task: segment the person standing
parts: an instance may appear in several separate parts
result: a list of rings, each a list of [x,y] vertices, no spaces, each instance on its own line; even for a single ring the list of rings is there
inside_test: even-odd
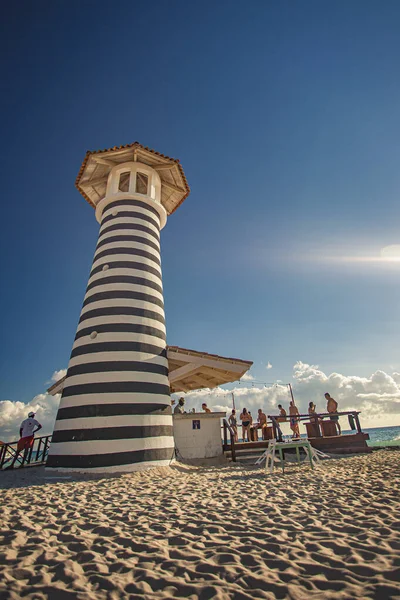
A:
[[[251,415],[248,413],[246,408],[242,408],[244,409],[240,415],[240,419],[242,423],[242,439],[244,443],[246,441],[245,437],[246,431],[247,433],[247,440],[249,443],[250,439],[250,433]]]
[[[228,422],[232,429],[234,433],[234,441],[237,442],[238,442],[237,426],[237,421],[235,408],[234,410],[233,408],[230,417],[229,415]]]
[[[298,419],[299,412],[297,406],[295,405],[293,401],[290,401],[289,411],[290,419],[290,427],[293,432],[292,439],[296,439],[300,438],[300,435]]]
[[[325,393],[325,397],[327,401],[327,412],[333,415],[331,417],[330,415],[330,420],[336,423],[338,430],[340,436],[341,434],[341,428],[339,422],[339,416],[334,413],[337,413],[338,405],[337,401],[333,398],[331,397],[329,393]]]
[[[317,421],[318,416],[316,413],[316,405],[311,401],[309,402],[308,413],[310,417],[310,421],[313,420]]]
[[[257,428],[261,428],[262,430],[267,427],[267,418],[265,414],[265,412],[264,414],[261,408],[259,409],[258,410],[258,423]]]
[[[203,411],[206,413],[210,413],[212,412],[208,407],[206,403],[203,403],[202,406]]]
[[[36,413],[30,412],[27,419],[26,419],[21,423],[19,432],[20,436],[17,446],[17,450],[14,456],[13,460],[11,464],[7,469],[13,469],[16,461],[21,452],[24,451],[24,455],[22,460],[21,467],[23,467],[28,455],[29,450],[33,447],[34,441],[34,434],[41,429],[42,429],[42,425],[34,418]]]
[[[181,399],[180,397],[178,403],[175,407],[174,410],[174,414],[183,414],[185,413],[184,406],[185,400],[182,396]]]
[[[281,404],[278,404],[278,408],[280,412],[279,415],[278,422],[285,422],[287,417],[287,415],[286,411],[282,406]]]

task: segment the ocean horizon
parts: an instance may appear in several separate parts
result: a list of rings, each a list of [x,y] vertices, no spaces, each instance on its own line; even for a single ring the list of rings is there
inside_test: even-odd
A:
[[[385,427],[369,428],[363,429],[363,432],[368,433],[371,439],[366,443],[370,446],[400,446],[400,426],[392,426],[390,427]],[[344,431],[344,433],[348,433],[351,431]]]
[[[362,431],[369,434],[370,438],[367,442],[368,446],[372,447],[377,446],[400,446],[400,426],[392,426],[390,427],[362,428]],[[286,440],[290,439],[291,435],[285,432],[283,438]],[[350,430],[343,430],[343,435],[349,434],[354,432]],[[301,437],[303,438],[307,437],[305,433],[301,433]],[[241,428],[239,424],[239,433]]]

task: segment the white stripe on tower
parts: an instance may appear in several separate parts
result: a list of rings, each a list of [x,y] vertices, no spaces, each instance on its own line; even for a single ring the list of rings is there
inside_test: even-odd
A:
[[[48,468],[84,471],[128,471],[169,464],[174,456],[174,445],[169,384],[159,239],[161,226],[165,225],[165,214],[162,223],[163,207],[147,195],[143,198],[138,193],[114,193],[106,196],[97,206],[97,214],[102,215],[98,241],[58,412],[47,464]],[[140,167],[139,163],[133,163],[135,171]]]

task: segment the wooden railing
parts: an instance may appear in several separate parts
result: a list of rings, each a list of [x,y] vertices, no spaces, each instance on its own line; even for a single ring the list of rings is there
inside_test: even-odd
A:
[[[229,448],[228,441],[228,431],[230,435],[230,447],[232,462],[236,462],[235,439],[236,436],[234,431],[225,418],[223,420],[223,438],[224,450],[227,450]]]
[[[15,465],[37,464],[38,465],[46,463],[51,440],[51,435],[47,436],[44,436],[35,438],[33,446],[26,452],[23,450],[18,456],[16,460]],[[0,470],[4,469],[12,464],[13,460],[17,453],[17,441],[14,442],[6,443],[0,446]]]
[[[298,423],[306,420],[318,426],[315,427],[317,437],[323,437],[320,430],[319,426],[319,421],[325,418],[333,417],[346,416],[350,415],[354,422],[355,428],[356,426],[357,433],[362,433],[359,417],[360,411],[340,411],[342,412],[330,413],[317,413],[311,414],[287,415],[285,420],[283,422],[281,415],[268,415],[268,419],[274,418],[279,424],[286,422],[290,422],[290,419],[295,417]],[[276,430],[276,424],[272,420],[272,425],[274,432],[274,437],[276,438],[277,431]],[[349,421],[350,424],[350,418]]]

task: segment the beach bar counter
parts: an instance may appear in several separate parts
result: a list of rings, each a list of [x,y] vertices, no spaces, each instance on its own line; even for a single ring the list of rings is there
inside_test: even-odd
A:
[[[215,412],[213,413],[195,413],[173,414],[173,424],[175,443],[175,447],[178,459],[197,459],[214,458],[223,455],[223,450],[221,438],[221,419],[225,418],[226,412]]]

